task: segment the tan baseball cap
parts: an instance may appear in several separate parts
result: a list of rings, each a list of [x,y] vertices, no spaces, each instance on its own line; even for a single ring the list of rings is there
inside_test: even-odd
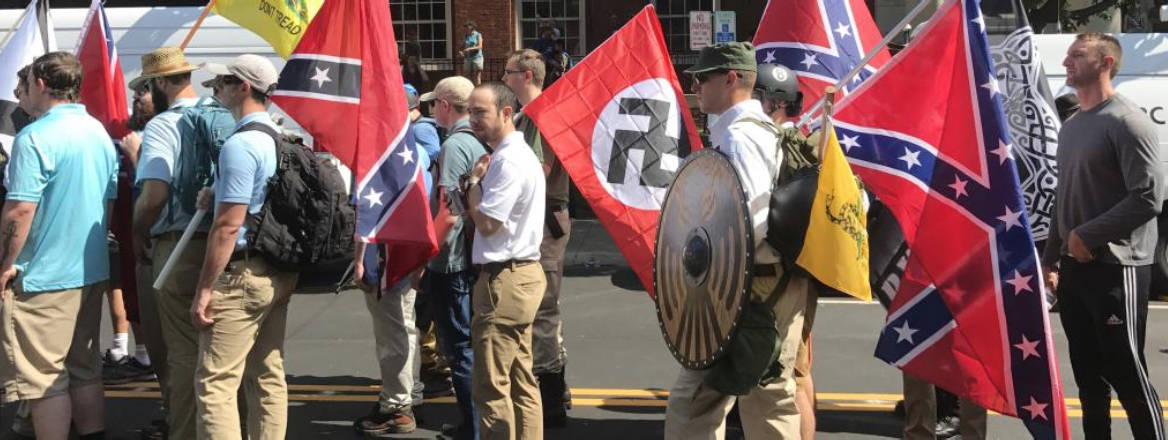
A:
[[[418,99],[422,102],[428,102],[440,99],[445,100],[454,105],[464,106],[468,105],[469,97],[474,89],[473,83],[467,78],[460,76],[450,76],[438,82],[433,91],[424,94]]]
[[[216,76],[224,76],[231,75],[249,83],[255,89],[269,95],[274,89],[279,79],[279,74],[272,63],[267,59],[261,56],[250,54],[245,54],[237,57],[227,65],[212,63],[206,63],[203,68]]]

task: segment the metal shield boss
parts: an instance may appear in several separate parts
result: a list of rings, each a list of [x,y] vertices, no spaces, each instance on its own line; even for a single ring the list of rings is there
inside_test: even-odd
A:
[[[655,300],[660,327],[670,351],[683,366],[693,369],[708,368],[723,354],[727,343],[733,334],[744,304],[749,298],[754,256],[753,230],[747,200],[737,171],[724,154],[712,149],[702,149],[687,157],[667,193],[662,209],[657,232],[654,267]]]

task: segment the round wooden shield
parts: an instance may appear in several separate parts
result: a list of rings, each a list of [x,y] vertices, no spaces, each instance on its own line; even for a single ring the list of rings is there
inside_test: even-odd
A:
[[[654,273],[657,313],[661,329],[670,351],[683,366],[693,369],[707,368],[721,356],[736,327],[744,302],[748,300],[754,259],[753,230],[745,194],[735,169],[723,153],[710,149],[703,149],[688,156],[667,193],[661,212],[657,231]]]

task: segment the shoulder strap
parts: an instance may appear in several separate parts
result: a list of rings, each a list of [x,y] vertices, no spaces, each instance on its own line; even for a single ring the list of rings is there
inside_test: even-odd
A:
[[[235,131],[235,134],[250,131],[257,131],[262,132],[272,137],[278,148],[280,143],[281,137],[274,128],[261,122],[251,122],[246,124]]]
[[[793,267],[789,268],[784,266],[784,271],[775,288],[765,302],[767,309],[773,309],[777,302],[788,286],[793,272]]]
[[[778,184],[783,170],[786,166],[786,162],[791,159],[790,154],[786,153],[782,147],[782,133],[771,121],[764,121],[760,119],[747,117],[735,121],[732,125],[740,123],[750,123],[763,128],[775,135],[778,142],[775,146],[775,161],[776,168],[774,171],[774,178],[772,182],[772,187]]]

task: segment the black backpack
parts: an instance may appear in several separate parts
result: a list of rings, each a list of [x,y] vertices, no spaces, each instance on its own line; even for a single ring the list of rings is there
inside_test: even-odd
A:
[[[277,141],[277,172],[268,180],[266,200],[259,212],[246,218],[247,238],[250,248],[280,270],[303,272],[316,272],[342,270],[354,259],[355,210],[349,199],[340,171],[326,159],[318,158],[312,151],[281,136],[270,126],[260,123],[249,123],[236,132],[257,131],[266,133]]]

